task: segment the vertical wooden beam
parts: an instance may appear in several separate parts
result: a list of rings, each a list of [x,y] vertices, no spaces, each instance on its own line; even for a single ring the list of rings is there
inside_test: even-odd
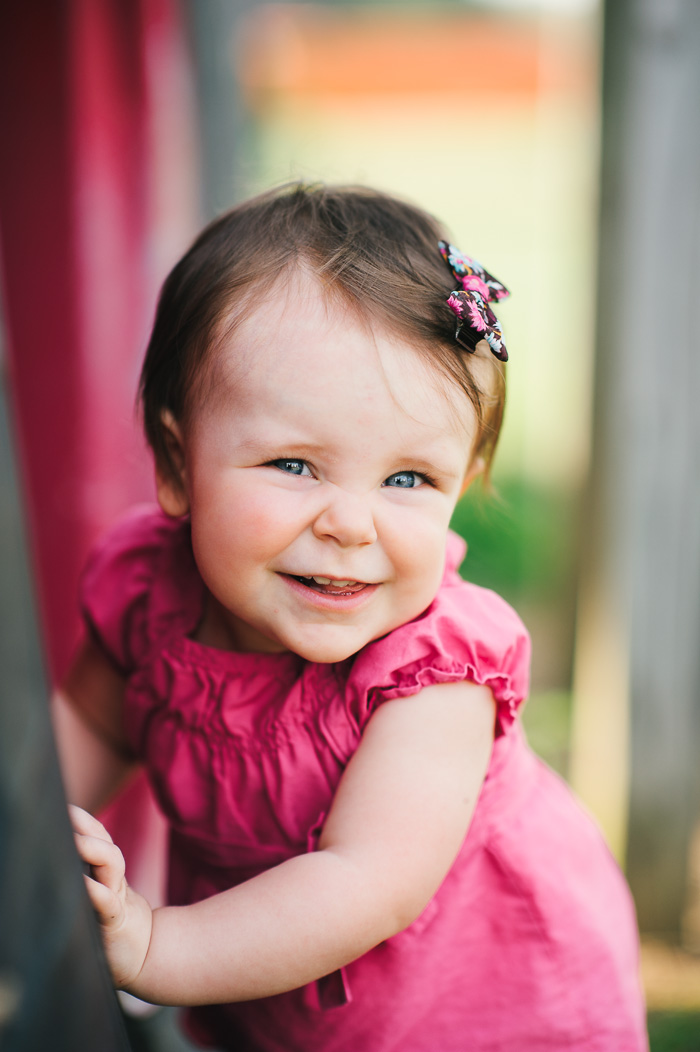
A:
[[[612,808],[619,818],[625,811],[625,789],[615,771],[616,761],[624,769],[626,707],[629,701],[629,794],[627,866],[642,930],[678,939],[686,894],[688,846],[700,799],[700,417],[700,341],[698,334],[700,279],[700,5],[690,0],[607,0],[604,27],[603,134],[594,443],[580,606],[574,783],[605,822],[595,785],[606,784],[619,794]],[[615,734],[622,739],[619,760],[608,746]]]
[[[6,1052],[99,1050],[103,1052],[128,1052],[129,1045],[107,966],[100,948],[97,926],[85,889],[67,815],[49,717],[47,688],[43,674],[35,606],[32,599],[27,548],[4,381],[0,375],[0,644],[0,1047]]]

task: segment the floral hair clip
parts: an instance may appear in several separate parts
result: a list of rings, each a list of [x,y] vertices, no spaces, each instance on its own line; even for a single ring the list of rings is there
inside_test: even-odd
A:
[[[455,338],[466,349],[473,353],[474,348],[468,346],[459,336],[465,325],[481,334],[495,357],[504,362],[508,360],[501,325],[489,305],[490,300],[500,300],[510,296],[509,291],[499,282],[476,260],[463,254],[452,245],[444,241],[438,241],[440,252],[461,288],[454,290],[447,300],[447,304],[455,315],[457,320]]]

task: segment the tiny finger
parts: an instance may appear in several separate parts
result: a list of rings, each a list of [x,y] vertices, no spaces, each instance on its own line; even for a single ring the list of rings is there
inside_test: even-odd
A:
[[[76,832],[87,835],[98,837],[110,843],[113,842],[109,833],[103,824],[96,818],[88,812],[81,808],[75,805],[69,804],[68,807],[69,814],[73,828]]]
[[[92,906],[99,916],[101,924],[105,927],[111,927],[120,924],[123,917],[123,905],[120,899],[113,891],[103,884],[86,876],[85,881],[86,890]]]
[[[115,845],[100,838],[86,834],[76,833],[74,837],[78,853],[83,862],[89,864],[91,868],[90,876],[113,891],[117,891],[121,886],[125,876],[125,864],[123,856],[119,848]]]

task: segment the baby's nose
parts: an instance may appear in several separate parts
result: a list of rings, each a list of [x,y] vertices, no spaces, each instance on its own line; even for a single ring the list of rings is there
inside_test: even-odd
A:
[[[313,533],[321,539],[333,539],[342,547],[370,544],[377,540],[377,536],[371,504],[369,497],[335,489],[331,498],[317,517],[313,525]]]

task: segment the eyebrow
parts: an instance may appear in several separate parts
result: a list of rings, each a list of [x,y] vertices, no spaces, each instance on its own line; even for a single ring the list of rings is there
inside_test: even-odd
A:
[[[272,452],[293,454],[300,459],[316,456],[320,453],[334,461],[338,458],[330,454],[327,446],[295,440],[293,436],[274,438],[262,441],[253,437],[242,442],[240,447],[254,456],[266,457]]]
[[[461,473],[459,469],[448,465],[446,460],[429,460],[419,457],[412,457],[408,456],[405,458],[407,467],[420,473],[426,473],[430,475],[437,475],[447,479],[459,477]]]

